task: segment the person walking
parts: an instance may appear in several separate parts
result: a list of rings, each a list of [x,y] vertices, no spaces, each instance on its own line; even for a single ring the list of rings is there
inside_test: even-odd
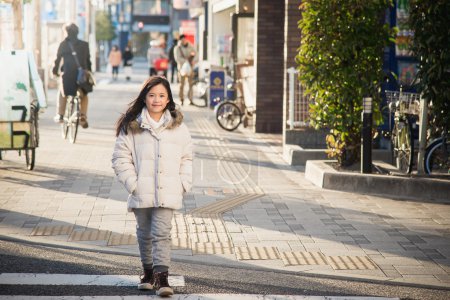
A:
[[[132,66],[133,54],[130,47],[128,46],[126,46],[126,47],[123,54],[123,63],[124,71],[126,78],[127,82],[128,81],[131,79],[132,71]]]
[[[112,68],[112,76],[114,80],[117,80],[118,78],[118,70],[122,60],[122,55],[120,51],[119,52],[119,47],[116,45],[114,45],[109,55],[109,63],[111,64]]]
[[[182,208],[182,195],[190,190],[192,183],[192,143],[191,136],[187,127],[183,122],[183,116],[180,111],[176,109],[171,90],[169,81],[161,76],[152,76],[145,82],[136,99],[130,103],[127,110],[118,120],[116,126],[116,140],[112,158],[112,166],[118,179],[125,187],[129,194],[127,202],[128,210],[134,213],[137,224],[136,230],[141,261],[143,266],[143,273],[137,288],[143,290],[155,289],[158,296],[169,296],[174,293],[168,282],[170,262],[171,239],[170,235],[174,210]]]
[[[175,49],[179,40],[175,39],[173,41],[173,44],[169,50],[169,61],[171,68],[171,83],[174,83],[174,76],[175,78],[178,76],[177,71],[178,71],[177,67],[177,63],[175,59],[175,54],[174,56]]]
[[[82,128],[88,128],[87,112],[88,108],[88,97],[86,92],[79,88],[77,82],[78,66],[91,72],[91,63],[88,43],[77,38],[79,31],[78,26],[72,22],[68,24],[64,25],[63,29],[66,33],[66,37],[60,44],[57,51],[57,55],[52,72],[56,76],[60,75],[58,97],[57,106],[57,113],[54,118],[55,123],[63,123],[63,117],[66,108],[67,96],[76,96],[78,90],[80,95],[80,124]]]
[[[157,75],[157,71],[155,67],[155,60],[156,60],[160,58],[165,58],[167,57],[160,45],[159,41],[154,40],[150,42],[150,46],[147,52],[147,57],[149,69],[149,74],[150,76]]]
[[[196,54],[195,48],[192,45],[186,38],[185,34],[182,34],[179,41],[174,54],[177,65],[179,69],[178,73],[179,75],[180,88],[179,93],[180,99],[182,106],[184,103],[184,87],[187,80],[188,83],[188,97],[191,105],[193,102],[193,93],[192,89],[193,81],[193,61]]]

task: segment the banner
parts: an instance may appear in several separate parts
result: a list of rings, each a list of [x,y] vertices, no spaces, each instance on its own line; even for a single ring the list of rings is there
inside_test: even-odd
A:
[[[23,50],[14,51],[8,50],[2,50],[0,53],[0,75],[0,121],[29,121],[30,101],[31,92],[30,91],[30,82],[28,58],[28,53]]]

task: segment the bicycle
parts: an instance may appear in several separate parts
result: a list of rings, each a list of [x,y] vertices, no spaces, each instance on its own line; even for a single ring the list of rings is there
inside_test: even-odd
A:
[[[393,162],[400,171],[407,174],[411,174],[414,161],[414,132],[417,127],[418,116],[420,109],[420,94],[403,92],[401,91],[385,91],[390,112],[394,114],[394,127],[391,133],[392,157]]]
[[[251,108],[249,109],[246,104],[243,96],[239,96],[235,99],[231,100],[230,99],[223,101],[216,106],[216,119],[220,127],[225,130],[230,131],[234,131],[242,123],[245,125],[243,126],[247,128],[248,120],[252,118],[255,111]]]
[[[255,70],[253,64],[243,63],[236,65],[237,80],[230,85],[233,85],[226,88],[233,89],[236,91],[235,95],[240,94],[233,100],[225,100],[216,106],[216,119],[220,127],[228,131],[233,131],[242,123],[246,128],[249,120],[251,120],[256,112],[256,101],[254,88],[255,84]]]
[[[448,129],[444,127],[441,136],[431,141],[431,142],[427,147],[425,153],[423,164],[424,164],[424,169],[427,174],[450,174],[450,139],[448,139],[449,133]]]
[[[63,117],[63,122],[61,125],[61,131],[63,139],[66,139],[69,135],[69,142],[73,144],[76,140],[79,125],[80,121],[80,93],[78,90],[76,96],[67,96],[65,113]]]

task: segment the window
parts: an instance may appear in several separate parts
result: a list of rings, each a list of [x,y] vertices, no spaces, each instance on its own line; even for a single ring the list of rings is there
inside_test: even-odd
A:
[[[133,14],[136,15],[169,15],[169,1],[167,0],[135,0],[134,3]]]

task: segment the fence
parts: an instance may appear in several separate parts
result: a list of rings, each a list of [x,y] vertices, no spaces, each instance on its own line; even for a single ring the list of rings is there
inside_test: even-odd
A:
[[[287,70],[289,80],[288,81],[288,100],[286,104],[286,124],[290,130],[297,128],[306,127],[310,126],[309,125],[309,109],[310,97],[305,95],[305,87],[299,82],[298,77],[298,71],[292,67]]]

